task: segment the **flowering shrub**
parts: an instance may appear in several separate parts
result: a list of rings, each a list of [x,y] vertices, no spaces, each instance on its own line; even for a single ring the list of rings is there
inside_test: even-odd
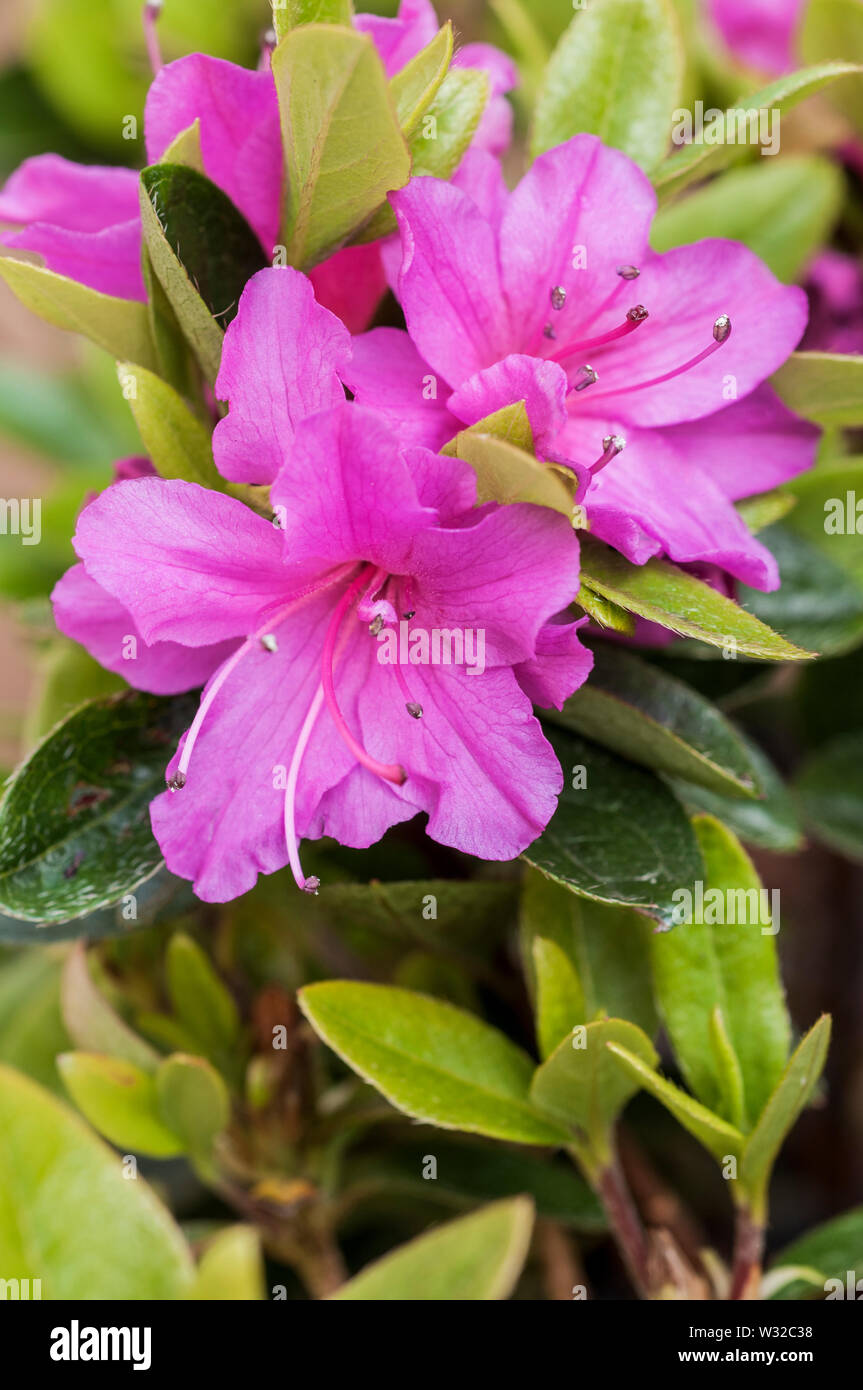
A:
[[[239,45],[185,52],[152,0],[141,33],[154,72],[127,163],[30,151],[0,191],[0,274],[23,305],[117,365],[111,395],[138,429],[76,504],[33,592],[51,600],[50,672],[0,808],[0,938],[11,951],[0,960],[0,1173],[14,1195],[0,1206],[0,1280],[39,1280],[42,1298],[528,1298],[589,1296],[729,1300],[823,1296],[863,1255],[859,1209],[805,1236],[794,1221],[770,1231],[770,1176],[786,1136],[825,1084],[830,1015],[785,997],[779,855],[799,852],[807,833],[855,859],[863,853],[860,713],[848,699],[812,749],[805,729],[863,640],[857,435],[863,420],[858,269],[860,73],[853,51],[829,52],[818,3],[673,6],[666,0],[589,0],[563,25],[513,4],[474,37],[423,0],[403,0],[396,15],[354,14],[350,0],[275,3],[255,67]],[[137,1164],[182,1157],[207,1234],[196,1242],[138,1176]],[[51,1043],[10,1050],[3,1012],[28,1007],[30,977],[51,995]],[[682,1128],[727,1183],[725,1211],[672,1147]],[[4,531],[35,544],[42,510],[6,502]],[[67,1201],[44,1192],[64,1162],[84,1173]],[[77,1253],[84,1210],[96,1212],[98,1259]],[[717,1236],[695,1238],[677,1186]],[[20,1217],[37,1231],[29,1264],[13,1233]],[[708,121],[699,82],[728,99]]]

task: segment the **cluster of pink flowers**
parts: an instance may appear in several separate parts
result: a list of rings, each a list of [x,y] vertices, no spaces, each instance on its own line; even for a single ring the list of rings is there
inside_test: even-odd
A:
[[[498,159],[509,139],[510,60],[483,45],[463,49],[455,61],[485,67],[493,96],[476,138],[451,181],[417,177],[391,196],[400,234],[382,243],[342,250],[307,276],[287,266],[263,270],[249,280],[227,335],[215,394],[230,407],[212,437],[216,466],[230,482],[268,485],[276,525],[226,494],[157,476],[138,460],[82,512],[74,542],[79,561],[54,590],[56,624],[138,689],[171,694],[205,685],[199,711],[168,770],[169,788],[153,804],[151,820],[168,865],[208,901],[230,900],[287,862],[308,891],[318,886],[301,868],[299,841],[327,835],[359,848],[422,811],[436,840],[485,859],[512,859],[538,836],[554,811],[563,775],[533,708],[559,706],[587,679],[592,660],[570,607],[579,587],[579,530],[557,511],[529,504],[477,504],[474,469],[439,450],[460,431],[508,405],[525,402],[538,457],[573,471],[580,522],[637,565],[658,554],[769,589],[778,583],[775,561],[741,521],[734,501],[772,488],[812,464],[815,433],[785,409],[766,381],[797,345],[807,324],[806,300],[739,244],[714,239],[659,255],[648,244],[656,200],[649,180],[625,155],[584,134],[540,157],[510,193]],[[147,158],[157,161],[177,134],[199,119],[205,172],[236,202],[270,256],[277,237],[283,173],[277,102],[271,75],[195,54],[163,69],[153,83],[146,110]],[[137,177],[129,170],[83,168],[48,155],[25,163],[0,196],[0,220],[17,224],[7,243],[41,253],[48,267],[112,295],[142,299]],[[376,637],[405,622],[426,630],[482,630],[485,667],[381,664]],[[435,34],[436,20],[428,0],[405,0],[396,21],[359,16],[392,75]],[[405,328],[366,328],[388,285],[403,310]],[[122,659],[129,633],[139,642],[136,661]]]

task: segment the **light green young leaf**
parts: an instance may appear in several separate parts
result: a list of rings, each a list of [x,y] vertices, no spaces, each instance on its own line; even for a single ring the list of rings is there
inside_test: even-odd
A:
[[[0,274],[21,302],[34,313],[48,322],[64,330],[81,334],[116,358],[125,359],[154,370],[158,367],[146,304],[109,296],[38,266],[4,256],[0,258]]]
[[[553,943],[567,956],[583,994],[583,1015],[571,1020],[570,1025],[596,1019],[599,1014],[626,1019],[652,1036],[658,1022],[652,996],[649,947],[652,925],[638,912],[626,907],[605,904],[580,896],[534,869],[526,870],[521,903],[520,932],[523,963],[531,996],[535,999],[537,979],[534,963],[534,943],[539,936]]]
[[[831,58],[840,53],[858,63],[863,63],[863,10],[858,0],[809,0],[802,12],[799,36],[800,51],[807,62],[814,63]],[[858,79],[850,78],[836,84],[829,93],[829,102],[852,122],[858,134],[863,134],[863,85]]]
[[[826,1060],[830,1036],[831,1018],[823,1014],[797,1047],[748,1140],[743,1151],[738,1177],[755,1221],[762,1221],[765,1215],[767,1191],[774,1161],[788,1133],[810,1100],[818,1083]]]
[[[275,33],[280,40],[292,28],[307,24],[332,24],[350,27],[353,19],[353,7],[352,0],[271,0]]]
[[[641,566],[632,565],[617,552],[586,535],[582,540],[582,577],[591,589],[625,609],[682,635],[696,638],[715,646],[734,649],[737,653],[772,660],[802,660],[814,655],[791,643],[732,601],[671,563],[654,557]]]
[[[118,375],[140,433],[144,447],[161,477],[196,483],[214,490],[224,490],[226,484],[214,465],[210,435],[173,387],[151,372],[122,363],[118,368]]]
[[[62,1003],[64,1022],[76,1047],[85,1052],[105,1054],[115,1059],[128,1062],[147,1072],[155,1072],[160,1060],[159,1054],[126,1024],[94,982],[89,969],[85,941],[78,941],[67,957],[62,976]]]
[[[642,1084],[620,1068],[606,1044],[616,1043],[635,1054],[651,1069],[657,1064],[658,1056],[649,1038],[634,1024],[618,1019],[602,1019],[589,1024],[572,1036],[567,1036],[536,1070],[530,1092],[534,1104],[559,1126],[569,1128],[578,1143],[587,1142],[592,1157],[600,1162],[610,1156],[611,1134],[618,1115]]]
[[[863,1206],[859,1206],[809,1231],[773,1258],[770,1269],[771,1274],[782,1268],[813,1268],[819,1272],[819,1289],[823,1293],[826,1279],[838,1279],[845,1286],[848,1270],[854,1271],[856,1279],[863,1279]],[[782,1299],[799,1299],[806,1296],[805,1285],[797,1278],[777,1287],[773,1296]]]
[[[781,281],[792,284],[806,267],[816,251],[828,238],[842,208],[844,178],[836,164],[819,155],[791,155],[778,159],[759,159],[756,163],[728,171],[696,191],[659,210],[651,228],[651,245],[659,253],[709,237],[722,237],[743,242],[761,258]]]
[[[863,356],[823,352],[796,352],[770,380],[782,399],[795,413],[825,427],[863,425]]]
[[[185,1297],[200,1301],[259,1301],[267,1298],[264,1277],[264,1270],[260,1236],[255,1228],[247,1225],[231,1225],[218,1232],[208,1243],[200,1259],[193,1284]]]
[[[290,30],[273,54],[272,65],[280,106],[283,139],[287,162],[284,227],[282,235],[289,263],[305,270],[339,248],[379,207],[388,192],[404,185],[410,174],[410,158],[377,51],[369,37],[339,26],[314,24]]]
[[[604,143],[621,149],[645,169],[653,169],[665,153],[670,139],[672,112],[679,102],[683,71],[683,52],[676,16],[668,0],[596,0],[577,12],[550,59],[537,102],[531,151],[536,156],[583,131],[599,135]]]
[[[166,955],[166,966],[168,993],[179,1022],[199,1043],[204,1054],[218,1063],[235,1048],[240,1032],[239,1014],[234,999],[217,974],[206,954],[191,937],[181,931],[172,936]]]
[[[769,900],[748,857],[729,830],[711,817],[699,816],[694,823],[705,866],[702,909],[695,898],[679,898],[681,913],[691,906],[691,916],[717,917],[717,923],[683,920],[666,933],[650,938],[656,998],[684,1077],[705,1105],[731,1119],[738,1105],[727,1089],[726,1062],[720,1066],[711,1038],[711,1015],[719,1007],[731,1048],[736,1055],[743,1078],[746,1128],[752,1125],[775,1086],[788,1058],[790,1025],[778,971],[774,930],[780,924],[770,921]]]
[[[444,1002],[379,984],[330,981],[306,986],[298,995],[301,1008],[320,1036],[343,1060],[404,1112],[427,1123],[525,1143],[558,1145],[566,1141],[566,1133],[543,1118],[530,1103],[529,1090],[533,1069],[532,1060],[501,1033],[479,1019]]]
[[[711,1013],[708,1028],[710,1044],[715,1064],[716,1076],[723,1103],[723,1111],[735,1128],[741,1131],[746,1122],[744,1084],[740,1063],[726,1028],[721,1008],[717,1005]]]
[[[588,737],[641,764],[730,795],[755,797],[759,789],[757,773],[742,737],[714,705],[681,681],[620,648],[596,642],[590,680],[565,703],[561,711],[549,710],[545,718]]]
[[[528,1251],[535,1213],[530,1198],[521,1196],[495,1203],[422,1235],[367,1267],[331,1296],[334,1300],[441,1301],[494,1301],[508,1298],[521,1272]]]
[[[474,424],[458,434],[440,450],[446,456],[458,456],[458,441],[465,435],[479,434],[494,437],[534,456],[534,439],[524,399],[502,408]]]
[[[56,1055],[70,1045],[60,1009],[60,982],[63,952],[43,947],[39,949],[4,953],[0,960],[0,1062],[14,1068],[55,1092],[61,1089],[55,1063]]]
[[[745,1141],[743,1134],[658,1073],[652,1065],[646,1065],[642,1058],[618,1043],[610,1041],[607,1045],[608,1051],[622,1070],[636,1086],[642,1087],[655,1097],[677,1120],[692,1135],[720,1162],[738,1155]]]
[[[495,434],[467,430],[458,434],[450,451],[456,456],[471,465],[477,474],[477,502],[496,501],[502,504],[525,502],[550,508],[570,518],[573,510],[574,480],[553,466],[542,463],[531,454]]]
[[[168,146],[162,156],[162,163],[179,164],[192,169],[203,175],[205,174],[201,145],[200,119],[196,118],[189,126],[178,134]]]
[[[586,1021],[584,993],[574,967],[565,951],[555,941],[537,935],[533,942],[534,969],[536,984],[536,1025],[540,1054],[545,1060],[563,1039],[571,1035],[573,1027]]]
[[[191,1253],[172,1217],[143,1179],[127,1181],[116,1153],[109,1149],[71,1109],[18,1072],[0,1066],[0,1274],[7,1279],[41,1278],[43,1300],[174,1300],[184,1297],[194,1278]],[[34,1155],[51,1153],[52,1162],[34,1162]]]
[[[843,77],[859,74],[863,69],[853,63],[825,62],[783,76],[752,94],[741,96],[732,112],[743,112],[742,122],[736,118],[727,122],[728,127],[734,134],[734,141],[711,144],[693,141],[683,145],[665,160],[654,173],[653,180],[661,200],[679,192],[694,181],[703,179],[741,158],[752,148],[749,138],[764,113],[778,109],[781,116],[803,100]]]
[[[168,1129],[182,1140],[185,1149],[194,1155],[204,1157],[208,1155],[217,1136],[226,1126],[230,1117],[230,1100],[226,1086],[220,1075],[203,1057],[175,1054],[161,1062],[155,1077],[158,1112]]]
[[[97,1130],[124,1152],[131,1151],[161,1158],[176,1156],[184,1151],[183,1141],[160,1119],[155,1081],[152,1075],[129,1062],[95,1053],[71,1052],[58,1056],[58,1068],[68,1092],[79,1109]]]
[[[598,626],[632,637],[636,630],[636,619],[634,615],[594,591],[582,579],[576,601]]]
[[[409,141],[415,132],[423,115],[434,99],[446,75],[453,53],[452,23],[448,21],[439,31],[433,40],[409,61],[390,81],[389,89],[404,137]]]

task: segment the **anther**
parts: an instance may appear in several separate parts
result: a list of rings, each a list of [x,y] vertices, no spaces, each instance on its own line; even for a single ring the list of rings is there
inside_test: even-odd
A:
[[[595,475],[618,455],[626,446],[626,440],[621,434],[607,435],[602,440],[603,453],[591,466],[591,474]]]
[[[301,886],[303,891],[313,895],[317,895],[320,887],[320,879],[316,876],[310,876],[305,878]]]
[[[167,783],[168,789],[172,792],[182,789],[186,784],[187,779],[185,774],[181,772],[177,772]]]
[[[598,374],[592,366],[586,364],[579,368],[574,381],[572,389],[579,392],[594,384],[598,381]]]
[[[560,362],[578,355],[603,347],[632,333],[650,316],[645,306],[639,304],[627,311],[624,322],[613,329],[594,337],[571,341],[554,353],[550,360]]]
[[[404,620],[408,621],[412,619],[415,615],[416,610],[414,608],[403,613]]]
[[[646,320],[649,316],[649,312],[643,305],[639,304],[627,311],[626,317],[628,321],[634,324],[639,324]]]
[[[557,335],[555,330],[550,322],[544,325],[543,331],[543,335],[546,339],[555,340]]]
[[[713,334],[715,341],[719,344],[723,343],[730,337],[732,326],[730,318],[727,314],[721,314],[715,321],[713,327]]]
[[[639,277],[640,273],[639,268],[633,265],[622,265],[617,267],[616,272],[618,276],[625,280],[633,280]]]
[[[554,286],[550,292],[550,300],[552,308],[556,311],[562,310],[565,305],[567,296],[565,288],[561,286]]]
[[[260,641],[262,648],[271,653],[277,652],[278,648],[278,644],[276,638],[273,634],[266,634],[261,637]]]
[[[406,703],[406,710],[412,718],[419,720],[423,715],[423,708],[419,703],[412,701]]]
[[[369,624],[369,631],[371,635],[376,636],[380,633],[384,626],[384,618],[383,614],[378,612]]]
[[[712,340],[708,345],[693,357],[679,366],[651,379],[630,385],[625,388],[628,393],[662,384],[692,369],[708,358],[722,346],[730,337],[732,327],[730,317],[725,313],[716,318],[713,325]]]

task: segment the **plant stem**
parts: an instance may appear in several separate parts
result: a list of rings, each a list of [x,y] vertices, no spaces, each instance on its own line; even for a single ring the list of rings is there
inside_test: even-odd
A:
[[[605,1209],[611,1229],[631,1279],[640,1296],[646,1298],[651,1296],[651,1281],[648,1239],[628,1188],[617,1156],[613,1156],[596,1175],[596,1189]]]
[[[751,1210],[745,1206],[739,1206],[736,1213],[734,1250],[729,1301],[756,1300],[760,1283],[765,1233],[764,1225],[753,1217]]]

